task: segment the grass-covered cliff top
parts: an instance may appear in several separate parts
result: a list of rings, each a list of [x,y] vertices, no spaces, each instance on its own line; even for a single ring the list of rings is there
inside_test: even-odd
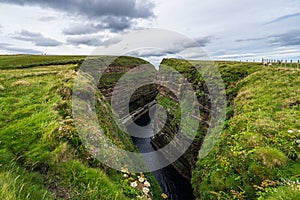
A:
[[[287,69],[275,67],[264,67],[256,68],[250,64],[242,64],[219,63],[219,67],[224,81],[227,86],[227,93],[229,98],[232,102],[233,109],[232,111],[233,115],[226,123],[220,139],[212,152],[204,160],[198,160],[196,168],[193,173],[192,183],[197,197],[203,199],[300,199],[300,187],[299,183],[300,169],[300,94],[300,70],[294,69]]]
[[[84,57],[44,56],[21,56],[0,56],[0,160],[0,199],[130,199],[143,193],[129,186],[131,182],[123,177],[124,173],[108,168],[95,159],[85,148],[81,143],[73,121],[71,103],[74,77],[77,75],[78,65]],[[136,150],[128,135],[119,129],[114,121],[108,105],[101,93],[97,93],[98,107],[99,122],[105,129],[105,133],[109,138],[113,138],[115,143],[121,148],[133,151]],[[155,197],[159,199],[161,192],[156,182],[151,175],[147,175],[148,180],[151,184],[150,191]],[[130,57],[122,57],[114,64],[130,66]],[[137,179],[137,175],[128,174],[131,178]]]

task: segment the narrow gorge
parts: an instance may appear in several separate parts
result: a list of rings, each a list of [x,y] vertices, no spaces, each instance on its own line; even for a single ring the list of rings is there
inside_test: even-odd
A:
[[[133,141],[140,151],[149,148],[153,150],[162,148],[169,143],[177,132],[180,124],[180,108],[177,98],[185,88],[180,83],[179,89],[175,94],[167,88],[163,86],[163,82],[170,82],[176,77],[169,74],[166,76],[159,77],[155,84],[148,84],[138,88],[132,95],[129,102],[129,113],[134,113],[140,117],[134,117],[134,120],[142,124],[142,126],[148,126],[145,130],[131,130],[136,132],[143,137],[143,131],[149,131],[149,125],[151,130],[155,135],[150,138],[142,138],[132,137]],[[208,90],[203,79],[195,67],[188,62],[183,60],[171,59],[164,59],[160,65],[167,66],[177,71],[183,75],[182,80],[184,79],[191,83],[193,89],[196,93],[200,109],[201,116],[196,116],[200,125],[195,138],[188,150],[176,161],[170,166],[164,169],[153,172],[162,187],[166,191],[171,199],[181,199],[174,194],[173,198],[171,193],[175,193],[179,194],[189,192],[185,197],[181,197],[187,199],[194,199],[190,183],[191,176],[197,160],[198,152],[209,125],[210,102],[209,97]],[[121,77],[130,71],[132,71],[131,75],[120,83],[124,86],[121,90],[117,91],[117,95],[124,96],[131,91],[129,90],[135,87],[139,79],[149,79],[149,83],[153,82],[151,75],[155,74],[154,78],[158,77],[158,73],[152,65],[149,73],[149,63],[142,60],[137,59],[128,66],[120,66],[116,62],[108,67],[100,79],[98,87],[101,92],[110,104],[114,103],[115,107],[121,119],[125,119],[129,116],[124,115],[128,103],[125,98],[119,98],[113,99],[118,102],[112,102],[112,96],[115,91],[113,91]],[[155,115],[159,116],[163,115],[162,110],[154,108],[156,104],[161,105],[167,112],[166,122],[160,121],[161,117],[158,117],[157,120],[147,122],[147,117],[154,109]],[[169,180],[171,185],[175,182],[173,178],[180,180],[181,184],[178,184],[169,191],[166,189]],[[138,70],[132,70],[139,65]],[[146,106],[150,103],[153,107]],[[170,177],[170,171],[174,174]],[[164,178],[157,178],[160,176],[164,176]],[[130,124],[127,124],[129,128],[130,129]]]

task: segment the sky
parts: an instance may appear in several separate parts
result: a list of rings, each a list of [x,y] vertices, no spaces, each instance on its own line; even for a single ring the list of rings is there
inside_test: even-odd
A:
[[[258,61],[263,58],[276,59],[300,60],[300,0],[212,0],[208,1],[200,0],[174,0],[170,1],[154,0],[47,0],[0,0],[0,54],[22,54],[73,55],[90,55],[95,49],[100,48],[104,52],[112,46],[118,46],[124,35],[129,34],[134,31],[152,28],[168,30],[183,35],[196,42],[212,59],[219,60],[254,60]],[[148,50],[146,56],[173,57],[166,51]],[[183,48],[191,48],[195,45],[186,45],[184,41],[179,41]],[[185,49],[176,47],[176,53],[180,53]],[[192,59],[202,59],[195,55]]]

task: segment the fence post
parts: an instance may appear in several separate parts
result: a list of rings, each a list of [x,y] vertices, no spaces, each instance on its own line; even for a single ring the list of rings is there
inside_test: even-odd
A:
[[[285,69],[287,66],[287,60],[285,60]]]
[[[291,59],[290,67],[292,68],[292,61]]]

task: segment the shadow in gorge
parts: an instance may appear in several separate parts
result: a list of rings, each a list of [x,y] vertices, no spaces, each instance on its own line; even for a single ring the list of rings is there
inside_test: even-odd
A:
[[[162,169],[152,172],[156,179],[159,183],[164,193],[168,195],[168,200],[194,200],[192,188],[189,180],[185,179],[176,171],[172,165],[170,165]],[[150,117],[149,114],[152,116],[155,111],[155,106],[150,109],[151,110],[140,117],[140,118],[135,121],[136,127],[132,124],[127,127],[129,133],[133,133],[136,135],[151,135],[153,132],[153,122]],[[152,152],[150,151],[155,151],[155,148],[152,146],[150,138],[144,138],[132,137],[133,142],[137,147],[141,153]],[[150,159],[152,163],[158,162],[162,159],[163,155],[156,156]],[[150,161],[145,161],[146,163]]]

